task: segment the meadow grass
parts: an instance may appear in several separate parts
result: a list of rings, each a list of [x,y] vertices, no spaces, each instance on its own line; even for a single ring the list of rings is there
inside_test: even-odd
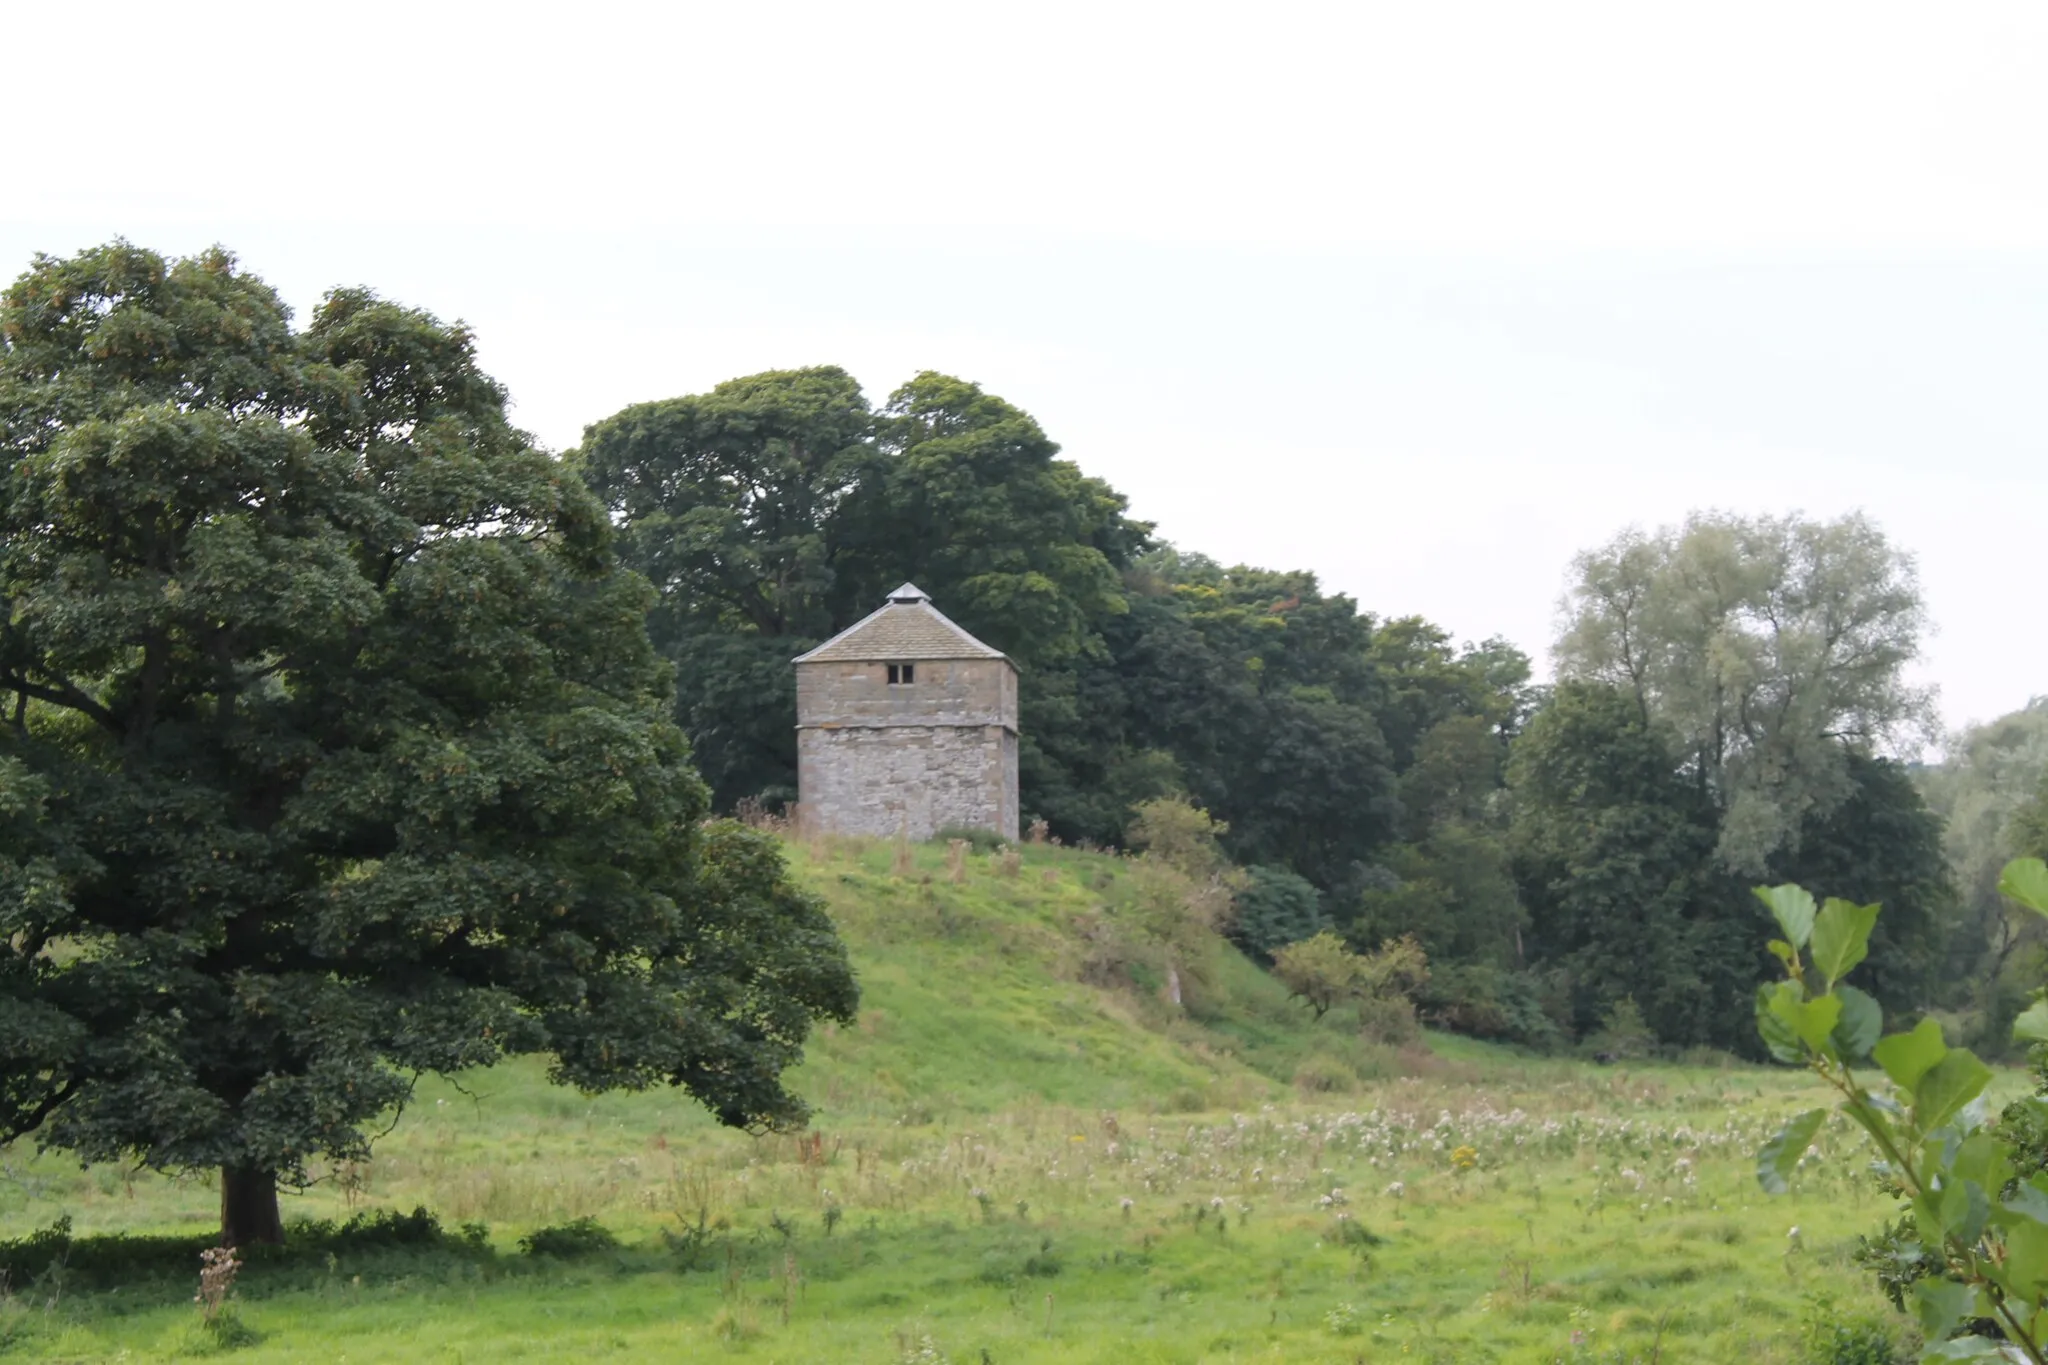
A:
[[[1798,1321],[1816,1294],[1858,1312],[1889,1315],[1849,1256],[1885,1208],[1861,1177],[1858,1138],[1835,1125],[1782,1199],[1763,1196],[1752,1177],[1754,1150],[1784,1115],[1822,1100],[1800,1074],[1736,1066],[1596,1066],[1439,1037],[1401,1052],[1369,1044],[1335,1011],[1318,1025],[1265,975],[1230,953],[1191,971],[1183,1013],[1145,995],[1090,986],[1092,930],[1119,890],[1119,863],[1102,855],[1031,846],[1014,872],[984,856],[954,885],[941,847],[917,849],[905,877],[885,845],[795,844],[796,871],[831,902],[864,981],[860,1019],[822,1034],[795,1081],[820,1111],[809,1133],[755,1138],[721,1129],[672,1092],[586,1097],[554,1087],[529,1059],[450,1082],[429,1079],[368,1164],[330,1169],[286,1210],[309,1225],[283,1253],[255,1253],[236,1286],[231,1333],[202,1329],[192,1295],[217,1208],[212,1181],[89,1169],[20,1144],[0,1161],[0,1235],[15,1239],[0,1300],[0,1349],[29,1359],[149,1360],[221,1353],[252,1361],[672,1360],[1038,1362],[1796,1362]],[[429,1208],[442,1228],[402,1220],[349,1233],[348,1218]],[[18,1241],[63,1215],[75,1240]],[[617,1239],[577,1234],[533,1235],[589,1219]]]

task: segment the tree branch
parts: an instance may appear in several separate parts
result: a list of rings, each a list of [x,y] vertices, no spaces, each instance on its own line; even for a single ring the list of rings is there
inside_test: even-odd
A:
[[[113,734],[126,736],[126,727],[114,713],[67,679],[61,679],[55,687],[36,684],[17,676],[0,680],[0,684],[12,688],[19,694],[75,710],[87,716]]]

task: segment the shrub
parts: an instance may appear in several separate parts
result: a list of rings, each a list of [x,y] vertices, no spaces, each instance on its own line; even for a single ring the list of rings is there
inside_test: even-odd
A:
[[[1599,1030],[1587,1037],[1585,1044],[1587,1050],[1609,1059],[1636,1059],[1651,1055],[1656,1046],[1656,1037],[1645,1021],[1641,1011],[1632,996],[1624,996],[1611,1005]]]
[[[1283,946],[1311,939],[1325,927],[1319,895],[1314,885],[1296,874],[1281,868],[1254,866],[1248,869],[1245,885],[1237,892],[1229,937],[1249,954],[1268,963]]]
[[[1360,998],[1357,1008],[1360,1035],[1372,1043],[1395,1046],[1415,1041],[1420,1035],[1421,1031],[1414,1003],[1404,995],[1376,995]]]
[[[1800,1329],[1801,1360],[1806,1365],[1901,1365],[1903,1358],[1893,1326],[1874,1314],[1845,1314],[1823,1296],[1811,1299]]]
[[[573,1259],[613,1250],[619,1245],[616,1236],[592,1218],[584,1217],[562,1225],[541,1228],[520,1239],[520,1248],[526,1255]]]
[[[1544,1009],[1537,982],[1531,976],[1481,964],[1468,964],[1438,970],[1417,998],[1424,1017],[1446,1029],[1476,1037],[1509,1041],[1540,1048],[1554,1047],[1562,1040],[1556,1025]]]
[[[1299,1089],[1309,1094],[1346,1093],[1354,1091],[1359,1084],[1357,1074],[1344,1062],[1327,1054],[1315,1053],[1306,1058],[1298,1065],[1293,1077],[1293,1083]]]
[[[1282,946],[1274,956],[1274,975],[1288,988],[1290,995],[1305,1001],[1319,1020],[1332,1007],[1356,993],[1360,986],[1363,958],[1351,951],[1336,933],[1325,930],[1306,940]]]

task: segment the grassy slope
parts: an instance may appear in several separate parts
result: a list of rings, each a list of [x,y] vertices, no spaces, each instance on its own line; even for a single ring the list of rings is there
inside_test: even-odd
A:
[[[1796,1077],[1753,1071],[1588,1068],[1448,1039],[1398,1058],[1358,1042],[1336,1015],[1318,1024],[1242,958],[1222,953],[1191,980],[1185,1016],[1150,997],[1098,990],[1078,980],[1089,919],[1119,890],[1114,860],[1066,850],[1030,849],[1014,878],[982,858],[953,886],[940,849],[920,849],[910,878],[893,876],[886,847],[793,848],[797,871],[831,901],[864,980],[860,1021],[821,1036],[796,1081],[819,1107],[819,1145],[725,1133],[671,1093],[585,1098],[553,1088],[526,1062],[450,1084],[430,1083],[368,1169],[295,1199],[287,1217],[426,1203],[447,1221],[488,1220],[495,1253],[312,1252],[247,1273],[241,1313],[263,1338],[236,1354],[261,1360],[664,1359],[720,1351],[760,1360],[903,1360],[926,1334],[955,1361],[1492,1360],[1569,1361],[1571,1334],[1647,1359],[1785,1361],[1799,1298],[1816,1289],[1868,1304],[1845,1251],[1878,1208],[1847,1176],[1848,1151],[1775,1204],[1755,1194],[1748,1155],[1766,1125],[1807,1102]],[[0,1305],[0,1344],[49,1359],[158,1358],[195,1349],[188,1245],[165,1257],[161,1276],[100,1293],[80,1266]],[[202,1231],[214,1211],[210,1184],[89,1172],[17,1149],[0,1173],[0,1234],[14,1237],[67,1212],[81,1230]],[[627,1240],[623,1251],[564,1264],[516,1254],[522,1230],[597,1216]],[[698,1211],[727,1222],[692,1272],[656,1236],[689,1225]],[[1367,1078],[1358,1094],[1302,1095],[1289,1083],[1309,1060],[1316,1075]],[[1342,1245],[1341,1210],[1387,1239],[1363,1255]],[[1481,1152],[1477,1172],[1457,1174],[1444,1153],[1466,1142]],[[1320,1206],[1331,1186],[1350,1191],[1343,1207]],[[823,1209],[845,1215],[827,1237]]]

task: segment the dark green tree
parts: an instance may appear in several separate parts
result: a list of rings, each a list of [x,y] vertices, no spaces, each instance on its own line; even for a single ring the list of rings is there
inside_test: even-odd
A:
[[[834,536],[839,572],[834,585],[836,619],[848,623],[869,612],[902,580],[916,581],[955,621],[1007,653],[1027,672],[1070,660],[1095,648],[1101,621],[1126,609],[1117,570],[1144,544],[1150,528],[1126,518],[1124,498],[1057,456],[1059,448],[1028,413],[966,381],[927,371],[895,391],[880,415],[872,474],[851,492]]]
[[[1821,815],[1810,815],[1802,827],[1796,849],[1778,853],[1769,869],[1772,882],[1825,887],[1831,895],[1883,907],[1860,978],[1861,986],[1893,1014],[1924,1008],[1945,984],[1937,978],[1943,958],[1945,932],[1956,916],[1957,889],[1944,851],[1942,823],[1929,809],[1903,764],[1851,751],[1844,759],[1849,795]]]
[[[505,420],[503,391],[477,369],[468,333],[354,290],[332,293],[301,333],[273,293],[220,250],[175,263],[120,243],[65,260],[42,258],[0,299],[0,620],[0,920],[0,1137],[28,1134],[85,1158],[221,1171],[223,1235],[232,1243],[280,1239],[277,1186],[307,1180],[310,1162],[364,1153],[369,1123],[404,1103],[414,1077],[539,1051],[558,1081],[590,1090],[677,1083],[734,1126],[797,1123],[805,1107],[780,1081],[816,1017],[848,1017],[857,999],[846,957],[818,903],[791,888],[773,844],[734,826],[706,826],[707,795],[669,713],[669,673],[646,638],[646,581],[613,568],[603,507]]]
[[[648,626],[657,648],[677,666],[677,718],[690,736],[696,760],[724,810],[743,797],[794,798],[794,657],[844,625],[833,608],[841,554],[835,519],[843,503],[874,470],[873,415],[855,380],[837,367],[763,373],[720,384],[707,394],[636,405],[588,428],[575,459],[619,526],[621,557],[655,584],[659,597]]]
[[[1134,749],[1171,754],[1191,796],[1231,824],[1225,847],[1242,863],[1283,866],[1327,889],[1376,852],[1394,832],[1399,812],[1395,775],[1375,716],[1376,678],[1367,656],[1372,624],[1346,596],[1323,593],[1313,574],[1220,567],[1202,557],[1165,551],[1147,557],[1132,578],[1130,613],[1107,632],[1127,703],[1125,733]]]
[[[1325,928],[1318,890],[1305,879],[1280,867],[1254,866],[1246,870],[1246,883],[1237,893],[1228,936],[1249,954],[1269,963],[1280,948],[1312,938]]]
[[[1661,1040],[1676,1043],[1746,1044],[1748,1000],[1765,966],[1756,949],[1762,910],[1713,866],[1718,812],[1680,769],[1669,742],[1623,691],[1600,684],[1567,683],[1537,712],[1515,745],[1509,771],[1512,813],[1510,842],[1521,899],[1530,917],[1525,944],[1531,966],[1563,970],[1570,993],[1571,1026],[1582,1032],[1597,1026],[1618,1002],[1632,996]]]

